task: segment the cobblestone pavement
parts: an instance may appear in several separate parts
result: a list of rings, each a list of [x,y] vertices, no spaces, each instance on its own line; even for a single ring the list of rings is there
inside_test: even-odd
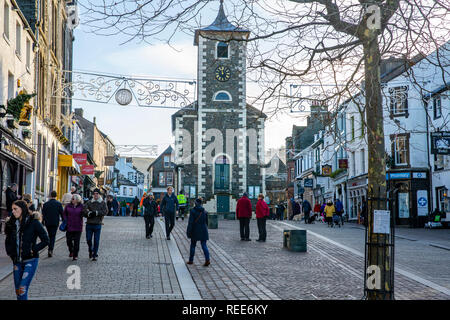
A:
[[[193,292],[208,300],[250,300],[273,299],[320,300],[324,299],[357,300],[363,297],[363,276],[364,230],[355,225],[347,224],[342,228],[330,229],[323,224],[305,225],[301,222],[285,221],[268,221],[268,237],[265,243],[256,242],[258,234],[255,220],[251,221],[251,242],[240,242],[238,221],[219,220],[219,229],[209,229],[210,239],[208,245],[211,255],[211,265],[205,268],[203,253],[198,243],[194,265],[185,266],[176,256],[179,250],[184,261],[188,261],[190,240],[186,238],[187,219],[177,221],[170,241],[165,240],[162,221],[159,217],[155,226],[154,237],[150,240],[145,239],[143,219],[128,217],[106,217],[102,231],[98,262],[89,261],[84,232],[82,236],[79,262],[71,262],[64,239],[56,244],[54,258],[48,258],[42,253],[37,273],[30,288],[30,299],[128,299],[186,299],[186,279],[193,280]],[[406,235],[398,232],[400,237],[396,241],[396,268],[404,268],[413,275],[395,274],[395,299],[450,299],[450,295],[437,290],[435,284],[445,287],[450,266],[448,262],[450,251],[430,246],[428,242],[447,244],[444,233],[440,233],[437,240],[431,234],[411,233]],[[308,229],[308,249],[306,253],[291,252],[282,248],[282,230],[299,227]],[[66,283],[69,276],[66,271],[70,265],[78,265],[81,269],[81,290],[68,290]],[[0,282],[0,299],[15,299],[12,275]],[[415,275],[421,278],[426,272],[420,268],[440,269],[441,273],[429,276],[425,279],[433,282],[428,286],[411,278]]]
[[[251,274],[261,286],[274,293],[282,299],[305,299],[309,300],[318,299],[361,299],[363,295],[363,270],[364,262],[363,258],[328,242],[317,236],[308,233],[308,252],[304,253],[292,252],[282,249],[282,230],[289,229],[288,225],[274,221],[268,221],[268,235],[267,242],[263,243],[256,242],[258,234],[255,220],[251,221],[251,237],[254,241],[246,242],[240,242],[238,221],[219,220],[219,228],[209,230],[211,239],[208,243],[211,253],[211,270],[222,275],[222,279],[218,277],[211,277],[210,272],[202,270],[203,255],[199,245],[196,251],[197,266],[189,268],[203,298],[208,299],[214,298],[210,293],[218,287],[226,277],[233,278],[234,264],[238,264],[241,272]],[[395,284],[396,299],[449,299],[449,296],[402,275],[396,273]],[[188,259],[189,241],[185,238],[186,221],[176,223],[176,238],[184,259]],[[329,229],[324,225],[316,225],[317,230],[322,230],[335,240],[331,233],[341,232],[341,237],[345,234],[347,225],[342,229]],[[343,237],[358,242],[358,238],[351,233],[355,231],[361,233],[363,242],[364,230],[350,228],[350,234]],[[221,252],[226,252],[234,260],[233,264],[224,265],[224,261]],[[289,221],[294,227],[305,225]],[[450,268],[447,264],[440,266],[441,270]],[[420,252],[415,252],[425,258],[429,256]],[[443,254],[449,254],[444,249]],[[362,244],[362,255],[364,249]]]
[[[396,228],[395,233],[395,266],[409,272],[440,285],[450,290],[450,229],[433,229],[435,230],[423,229]],[[341,228],[328,228],[325,224],[321,223],[310,224],[306,225],[304,222],[284,221],[295,226],[303,228],[322,236],[326,237],[357,251],[364,254],[364,239],[365,231],[362,227],[352,223],[347,223]]]
[[[59,241],[54,250],[54,255],[51,259],[41,255],[37,272],[30,288],[29,299],[91,299],[182,299],[183,297],[176,277],[167,245],[159,227],[155,229],[153,238],[149,240],[145,239],[143,218],[119,217],[105,217],[101,235],[99,254],[99,260],[95,262],[88,260],[88,251],[84,231],[82,235],[79,261],[74,262],[69,258],[65,239]],[[78,265],[81,269],[81,290],[68,290],[66,283],[69,276],[66,271],[70,265]],[[0,283],[0,299],[15,299],[13,279],[11,275]]]

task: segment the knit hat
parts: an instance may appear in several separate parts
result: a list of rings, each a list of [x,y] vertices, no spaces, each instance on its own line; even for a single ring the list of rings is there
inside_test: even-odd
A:
[[[93,190],[93,193],[97,193],[96,192],[100,194],[100,192],[101,194],[100,189],[96,188]]]

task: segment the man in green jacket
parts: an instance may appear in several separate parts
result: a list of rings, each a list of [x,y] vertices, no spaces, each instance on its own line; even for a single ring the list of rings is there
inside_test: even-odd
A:
[[[86,228],[86,236],[87,242],[89,249],[89,258],[93,261],[97,261],[101,230],[103,218],[107,213],[107,206],[100,195],[100,191],[97,187],[93,193],[93,198],[84,205],[83,214],[84,217],[87,217]],[[92,236],[94,236],[94,244],[92,247]]]

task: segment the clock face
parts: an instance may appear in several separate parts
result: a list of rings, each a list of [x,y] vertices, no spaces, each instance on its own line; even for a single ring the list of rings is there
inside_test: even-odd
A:
[[[231,75],[231,72],[229,68],[224,66],[218,66],[215,71],[215,78],[219,81],[224,82],[229,80]]]

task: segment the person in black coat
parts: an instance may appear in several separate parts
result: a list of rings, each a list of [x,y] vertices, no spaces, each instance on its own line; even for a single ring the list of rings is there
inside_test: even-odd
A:
[[[191,239],[190,254],[189,260],[186,264],[193,264],[195,252],[196,245],[197,241],[200,241],[205,257],[205,261],[204,266],[210,265],[210,258],[209,251],[207,245],[207,240],[209,240],[208,227],[208,215],[204,208],[201,205],[203,201],[199,198],[195,200],[195,206],[190,212],[188,225],[187,230],[187,237]]]
[[[6,237],[5,244],[6,253],[11,259],[14,265],[13,269],[14,283],[18,300],[27,300],[29,287],[37,269],[39,257],[39,251],[45,248],[49,243],[49,238],[44,228],[39,220],[40,216],[37,212],[30,214],[26,201],[19,200],[12,203],[12,216],[7,218],[5,228]],[[38,236],[41,242],[36,244]]]
[[[132,215],[132,216],[137,217],[138,215],[138,209],[140,202],[137,196],[136,195],[132,203],[133,204]]]
[[[174,195],[172,186],[167,187],[167,193],[161,202],[160,209],[164,216],[165,221],[166,237],[167,240],[170,240],[170,234],[175,224],[175,216],[178,214],[179,206],[177,197]]]
[[[6,198],[6,207],[8,214],[8,216],[11,216],[12,212],[12,204],[21,197],[19,196],[17,196],[17,184],[15,183],[8,187],[5,192]]]
[[[44,224],[47,230],[50,240],[48,251],[48,257],[53,257],[53,252],[55,241],[56,235],[60,221],[60,216],[63,220],[63,212],[64,210],[62,204],[56,200],[57,194],[56,190],[50,193],[50,200],[44,203],[42,211],[43,219]]]
[[[143,201],[145,226],[146,238],[148,239],[152,238],[152,234],[155,222],[155,217],[157,214],[157,204],[152,194],[149,194]]]

